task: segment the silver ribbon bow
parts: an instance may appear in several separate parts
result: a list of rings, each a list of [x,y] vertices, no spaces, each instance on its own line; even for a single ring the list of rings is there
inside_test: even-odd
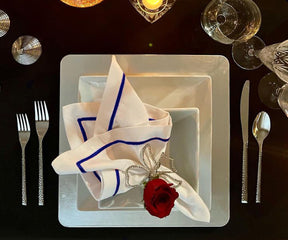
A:
[[[177,171],[174,166],[173,159],[168,157],[166,154],[162,153],[159,159],[156,160],[154,155],[150,144],[146,144],[142,149],[140,155],[142,162],[141,164],[132,165],[127,168],[125,172],[125,178],[127,186],[131,187],[142,186],[148,181],[153,179],[160,178],[164,180],[169,183],[174,184],[171,186],[175,188],[181,185],[182,181],[175,178],[170,175],[172,173],[176,173]],[[130,175],[135,175],[142,176],[142,180],[136,184],[132,184],[130,181]],[[160,171],[161,162],[169,163],[169,170],[164,171]]]

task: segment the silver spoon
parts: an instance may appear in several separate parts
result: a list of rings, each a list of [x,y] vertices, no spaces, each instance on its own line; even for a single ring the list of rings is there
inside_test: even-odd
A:
[[[252,131],[253,135],[257,141],[258,143],[259,148],[258,167],[257,179],[256,196],[256,203],[260,203],[261,201],[261,181],[262,161],[262,148],[264,139],[267,137],[270,131],[271,125],[270,118],[268,114],[266,112],[262,111],[263,112],[258,113],[253,123]]]

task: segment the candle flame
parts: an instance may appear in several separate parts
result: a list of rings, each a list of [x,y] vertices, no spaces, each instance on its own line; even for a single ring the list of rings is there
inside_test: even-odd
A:
[[[143,0],[143,2],[142,0],[143,4],[147,9],[154,10],[158,9],[163,4],[163,0]]]

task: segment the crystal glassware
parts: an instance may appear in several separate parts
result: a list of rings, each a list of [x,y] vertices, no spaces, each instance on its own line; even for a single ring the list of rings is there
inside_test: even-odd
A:
[[[257,5],[251,0],[212,0],[206,7],[201,16],[201,24],[203,29],[210,37],[219,42],[225,44],[232,44],[237,41],[244,42],[254,36],[258,31],[260,27],[261,23],[261,13]]]
[[[288,118],[288,84],[284,84],[279,91],[278,99],[277,100],[280,107]]]
[[[266,47],[264,41],[257,36],[253,36],[253,37],[245,42],[237,42],[232,45],[232,56],[234,61],[239,67],[244,69],[247,70],[254,70],[262,66],[263,64],[262,62],[256,55],[257,52],[262,49]]]
[[[23,65],[29,65],[34,63],[38,60],[42,53],[42,48],[41,44],[38,39],[32,36],[26,35],[18,37],[14,43],[13,42],[11,53],[12,51],[13,58],[19,63]]]
[[[281,80],[274,72],[270,72],[261,79],[258,86],[258,94],[261,101],[268,107],[272,109],[277,109],[281,108],[287,117],[288,117],[288,84]]]
[[[281,107],[287,116],[287,109],[288,87],[288,40],[284,41],[285,42],[270,45],[258,51],[255,51],[254,55],[268,68],[273,72],[269,73],[260,80],[258,87],[258,92],[260,100],[267,106],[275,109]]]
[[[170,10],[176,1],[177,0],[130,0],[130,2],[140,15],[142,15],[148,22],[153,23],[160,19],[162,16]]]
[[[279,109],[278,98],[280,89],[286,83],[277,77],[277,76],[274,72],[270,72],[260,79],[258,86],[258,95],[262,103],[268,107],[272,109]]]
[[[224,44],[233,44],[232,52],[233,58],[237,65],[245,65],[246,60],[244,54],[250,49],[260,49],[265,46],[264,42],[258,37],[254,37],[261,25],[261,13],[257,5],[251,0],[212,0],[206,7],[201,16],[201,25],[204,31],[213,39]],[[238,44],[242,44],[241,47],[236,48],[233,46]],[[251,42],[247,40],[252,39]]]
[[[281,43],[278,43],[267,46],[265,44],[261,39],[256,36],[245,42],[238,42],[233,44],[232,51],[233,58],[236,63],[242,68],[248,70],[252,70],[261,67],[262,63],[272,71],[274,71],[282,80],[288,82],[288,40]]]
[[[10,27],[10,21],[9,17],[4,11],[0,10],[0,37],[4,36],[8,31]]]

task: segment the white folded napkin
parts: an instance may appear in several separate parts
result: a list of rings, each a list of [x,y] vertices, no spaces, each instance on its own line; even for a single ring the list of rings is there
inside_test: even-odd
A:
[[[104,91],[93,92],[93,96],[94,102],[76,103],[63,107],[63,115],[66,133],[71,149],[72,150],[63,153],[56,158],[52,163],[54,170],[59,174],[71,174],[80,173],[90,192],[97,201],[102,200],[120,193],[123,193],[131,189],[131,185],[127,185],[127,170],[130,166],[143,164],[141,157],[141,151],[146,144],[150,145],[157,160],[164,151],[169,140],[172,126],[171,118],[168,112],[142,102],[130,84],[122,70],[113,55],[107,80]],[[174,172],[170,177],[182,181],[181,185],[176,189],[179,194],[178,198],[175,202],[175,206],[184,214],[192,219],[206,222],[210,222],[210,214],[208,208],[199,196],[189,184]],[[129,174],[129,180],[134,184],[140,183],[143,179],[143,175],[131,171]],[[165,167],[161,165],[161,170],[170,170]]]

